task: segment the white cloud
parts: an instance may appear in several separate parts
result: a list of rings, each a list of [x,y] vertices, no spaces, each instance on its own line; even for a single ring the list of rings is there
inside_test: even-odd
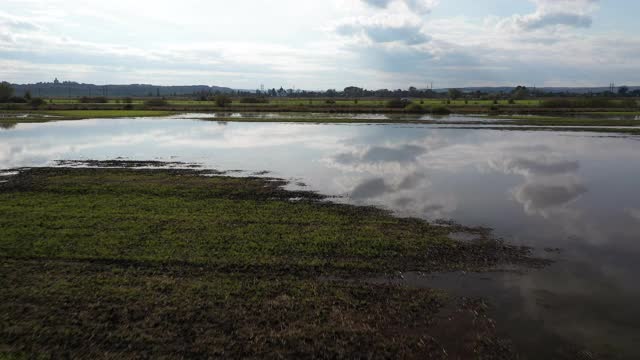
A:
[[[509,18],[503,20],[500,24],[501,28],[526,31],[533,31],[550,27],[555,27],[560,26],[578,28],[589,28],[592,24],[593,20],[591,14],[595,11],[598,0],[530,0],[536,4],[536,12],[525,15],[515,15]]]
[[[425,14],[430,12],[434,7],[438,5],[439,0],[361,0],[365,3],[370,6],[383,9],[391,7],[395,5],[400,5],[405,7],[409,10],[416,13],[421,14]]]
[[[430,37],[421,31],[422,24],[414,19],[397,16],[392,17],[382,16],[376,16],[378,17],[360,18],[345,20],[336,26],[335,30],[338,35],[355,38],[360,41],[364,40],[373,43],[390,43],[397,42],[409,45],[416,45],[425,43],[430,41]]]

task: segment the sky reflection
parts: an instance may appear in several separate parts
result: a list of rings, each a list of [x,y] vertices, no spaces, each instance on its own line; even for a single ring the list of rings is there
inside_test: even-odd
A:
[[[337,201],[385,207],[400,215],[431,219],[452,219],[465,225],[492,227],[497,235],[513,243],[532,246],[543,255],[545,248],[560,248],[559,262],[549,268],[515,277],[499,277],[497,283],[508,292],[512,311],[527,314],[529,320],[536,319],[550,333],[603,348],[609,346],[634,355],[633,342],[639,339],[635,324],[640,323],[640,311],[636,310],[640,295],[636,282],[640,269],[637,260],[640,250],[640,197],[636,183],[640,173],[640,143],[634,137],[579,133],[446,129],[423,125],[329,125],[262,123],[232,123],[183,119],[114,119],[22,124],[0,130],[0,169],[49,165],[53,160],[126,158],[132,160],[163,160],[196,162],[221,170],[245,169],[247,174],[266,169],[276,176],[304,183],[311,189],[327,194],[345,196]],[[503,313],[503,319],[515,316]]]

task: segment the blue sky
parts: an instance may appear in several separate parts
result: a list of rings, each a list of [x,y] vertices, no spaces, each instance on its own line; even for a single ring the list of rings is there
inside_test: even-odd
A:
[[[623,0],[259,0],[159,2],[147,0],[130,1],[52,0],[4,0],[0,12],[0,80],[22,83],[59,79],[97,83],[151,83],[161,85],[207,84],[253,89],[259,86],[314,89],[341,88],[352,85],[374,88],[392,88],[423,87],[432,82],[438,87],[514,85],[561,86],[601,86],[611,83],[640,85],[640,27],[634,17],[640,12],[640,2]]]

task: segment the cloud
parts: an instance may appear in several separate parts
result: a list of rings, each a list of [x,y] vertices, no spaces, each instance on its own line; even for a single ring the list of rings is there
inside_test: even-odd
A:
[[[504,172],[509,173],[521,174],[525,176],[545,176],[575,173],[580,167],[579,161],[558,160],[554,160],[547,158],[532,159],[523,157],[516,157],[514,158],[503,159],[501,163],[494,160],[493,163],[496,168],[501,168]]]
[[[518,187],[514,192],[514,196],[517,201],[524,205],[525,211],[529,214],[540,214],[545,215],[547,210],[563,206],[576,199],[587,192],[589,190],[583,185],[578,183],[550,184],[531,182]]]
[[[412,45],[422,44],[430,41],[432,39],[422,31],[420,23],[407,18],[397,17],[372,17],[370,18],[357,18],[344,21],[335,27],[335,32],[339,35],[345,37],[349,37],[361,40],[366,40],[372,43],[388,43],[397,42]]]
[[[397,193],[405,190],[409,190],[417,188],[425,183],[426,175],[422,173],[412,173],[402,179],[399,184],[395,185],[390,183],[384,177],[377,177],[372,179],[368,179],[355,186],[351,192],[351,199],[360,200],[374,198]],[[401,204],[404,200],[400,200]],[[405,205],[409,203],[407,201]]]
[[[390,191],[392,191],[392,187],[386,184],[383,178],[377,178],[373,179],[367,180],[356,186],[351,193],[351,198],[358,200],[371,198],[380,196]]]
[[[425,14],[430,12],[434,7],[438,5],[439,0],[361,0],[366,4],[372,7],[376,8],[385,9],[395,4],[403,5],[404,6],[411,11],[420,14]]]
[[[632,208],[627,208],[626,211],[628,215],[637,221],[640,222],[640,209]]]
[[[525,15],[515,15],[502,21],[500,27],[523,31],[533,31],[550,27],[555,27],[560,26],[576,28],[587,28],[591,27],[593,21],[591,13],[595,10],[598,0],[530,0],[536,4],[536,12]]]
[[[415,162],[418,157],[426,153],[427,149],[425,147],[408,144],[397,147],[374,146],[366,148],[363,152],[347,152],[338,154],[333,157],[333,160],[337,163],[345,165],[378,164],[381,163],[408,163]]]

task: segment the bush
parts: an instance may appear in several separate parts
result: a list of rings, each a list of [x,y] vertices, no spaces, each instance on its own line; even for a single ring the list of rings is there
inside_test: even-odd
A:
[[[620,106],[616,102],[609,99],[601,98],[588,98],[568,99],[558,98],[556,99],[549,99],[542,101],[541,106],[549,108],[603,108],[616,107]]]
[[[123,106],[123,110],[133,110],[133,105],[131,104],[127,104]]]
[[[424,113],[425,111],[424,107],[420,105],[415,103],[411,103],[404,108],[405,112],[409,113],[413,113],[417,114]]]
[[[128,97],[125,97],[123,100],[124,103],[127,104],[132,104],[133,101],[132,98]]]
[[[386,102],[386,107],[389,108],[400,108],[404,109],[410,103],[408,100],[404,99],[394,99]]]
[[[233,101],[232,100],[229,96],[223,95],[217,95],[215,98],[215,102],[218,107],[225,107],[228,105],[232,104]]]
[[[621,101],[621,106],[625,108],[635,108],[639,105],[638,104],[635,99],[626,99]]]
[[[169,105],[167,101],[163,99],[158,98],[156,99],[151,99],[144,102],[144,105],[150,107],[161,107]]]
[[[108,99],[105,97],[88,97],[84,96],[79,99],[80,104],[81,103],[108,103]]]
[[[512,105],[516,103],[514,99],[509,99],[508,103]]]
[[[248,97],[240,99],[240,103],[249,104],[264,104],[269,103],[268,99],[264,97]]]
[[[7,82],[2,81],[4,82],[0,82],[0,102],[4,102],[8,99],[12,97],[14,93],[14,90],[12,86]]]
[[[12,103],[27,103],[28,101],[28,99],[21,97],[15,96],[11,96],[7,101],[7,102]]]
[[[451,114],[451,110],[448,108],[444,106],[437,106],[433,108],[431,112],[435,115],[447,115]]]
[[[45,101],[41,98],[33,98],[30,103],[33,108],[36,109],[41,106],[45,104]]]
[[[329,104],[336,104],[336,101],[332,99],[328,99],[324,101],[326,102],[324,103]]]

